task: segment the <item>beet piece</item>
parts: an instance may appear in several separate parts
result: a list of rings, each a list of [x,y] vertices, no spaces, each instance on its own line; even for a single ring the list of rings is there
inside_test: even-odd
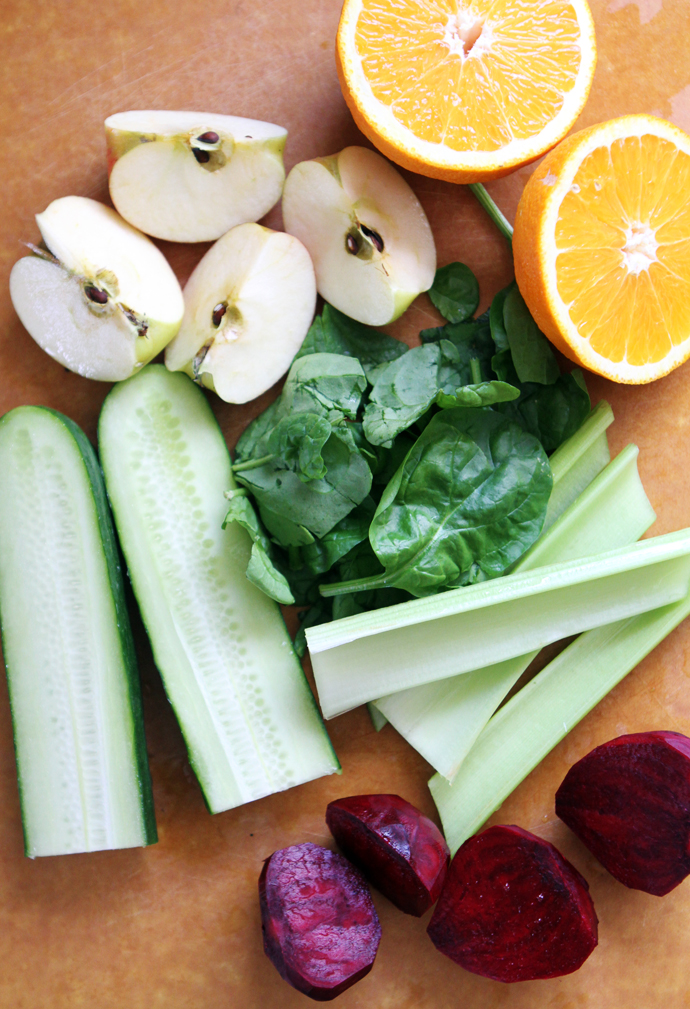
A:
[[[328,849],[308,842],[276,851],[265,861],[259,880],[259,891],[265,952],[283,978],[295,988],[317,1001],[330,1001],[369,973],[373,965],[381,935],[381,928],[368,886],[359,871],[342,856]]]
[[[620,736],[597,747],[571,767],[556,794],[556,813],[584,843],[599,861],[615,878],[628,887],[661,896],[675,888],[690,872],[690,739],[679,733],[668,731],[651,731]]]
[[[597,919],[586,880],[550,843],[516,826],[494,826],[467,840],[458,850],[451,864],[442,893],[427,930],[436,948],[469,971],[498,981],[513,982],[551,978],[568,974],[578,969],[597,945]]]
[[[398,908],[409,915],[421,916],[435,903],[441,891],[450,858],[449,849],[442,834],[434,823],[417,809],[397,795],[377,794],[346,797],[328,804],[325,821],[339,846],[348,858],[361,868],[368,880]]]

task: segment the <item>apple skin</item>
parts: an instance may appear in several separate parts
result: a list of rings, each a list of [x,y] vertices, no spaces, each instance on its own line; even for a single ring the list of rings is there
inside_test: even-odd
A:
[[[178,242],[215,241],[233,227],[262,218],[280,198],[285,177],[283,154],[287,133],[283,127],[239,117],[202,113],[153,111],[117,113],[105,122],[110,194],[118,212],[133,225],[153,237]],[[216,137],[212,142],[205,142],[202,137]]]

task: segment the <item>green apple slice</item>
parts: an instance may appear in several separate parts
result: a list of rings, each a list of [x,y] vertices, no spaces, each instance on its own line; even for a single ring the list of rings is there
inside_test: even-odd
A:
[[[397,319],[417,295],[432,286],[436,267],[436,255],[433,237],[424,210],[412,190],[390,163],[374,151],[352,146],[333,156],[300,163],[291,170],[285,183],[282,205],[285,230],[300,239],[309,251],[314,263],[318,290],[325,300],[350,317],[368,325],[383,325]]]
[[[34,255],[22,258],[14,265],[10,278],[10,296],[22,323],[37,343],[51,356],[68,369],[88,378],[106,381],[125,380],[156,356],[177,333],[184,310],[182,292],[172,269],[155,245],[110,208],[86,197],[71,196],[55,200],[36,219],[47,250],[34,248]]]
[[[216,242],[197,265],[184,290],[185,313],[178,335],[167,347],[165,362],[170,371],[183,370],[200,384],[215,391],[225,402],[244,403],[258,396],[272,386],[287,370],[304,339],[314,314],[316,295],[314,272],[309,254],[297,238],[252,223],[237,226]]]
[[[277,125],[239,117],[195,112],[157,111],[130,111],[110,116],[105,122],[110,172],[110,195],[119,213],[134,226],[154,237],[179,242],[197,242],[217,239],[235,225],[259,220],[279,200],[285,176],[282,155],[288,131]]]

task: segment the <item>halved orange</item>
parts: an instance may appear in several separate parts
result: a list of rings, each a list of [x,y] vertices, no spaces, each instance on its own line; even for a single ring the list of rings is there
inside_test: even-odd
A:
[[[567,357],[588,369],[621,383],[642,384],[663,376],[690,357],[690,137],[672,124],[649,115],[628,115],[576,133],[548,155],[528,181],[518,208],[513,241],[516,279],[525,300],[540,328]]]
[[[500,177],[546,153],[568,132],[583,107],[590,89],[596,60],[594,28],[587,0],[345,0],[337,38],[337,65],[344,96],[361,131],[391,160],[417,173],[467,184]]]

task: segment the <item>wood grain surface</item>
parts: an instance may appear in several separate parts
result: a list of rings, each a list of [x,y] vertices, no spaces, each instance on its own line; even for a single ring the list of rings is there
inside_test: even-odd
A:
[[[9,710],[4,679],[0,691],[0,1009],[227,1009],[303,1009],[310,1003],[284,983],[262,952],[256,883],[263,859],[277,848],[305,840],[330,844],[323,816],[329,799],[365,791],[398,792],[434,816],[426,783],[431,769],[388,725],[378,736],[361,709],[328,724],[343,767],[343,777],[330,777],[213,817],[207,814],[133,605],[143,683],[146,723],[160,841],[148,849],[29,860],[23,857]],[[2,143],[0,147],[0,414],[22,403],[44,404],[66,412],[94,439],[98,412],[108,387],[67,372],[43,353],[21,328],[10,303],[6,279],[25,242],[38,240],[33,216],[57,197],[75,193],[108,201],[103,121],[108,114],[135,108],[196,109],[270,120],[289,128],[285,166],[362,142],[340,95],[333,56],[340,0],[175,0],[112,0],[101,7],[82,0],[4,0],[0,13]],[[620,733],[660,728],[690,733],[690,625],[687,621],[580,724],[507,801],[491,822],[517,823],[555,843],[589,880],[600,921],[600,945],[579,973],[552,981],[504,985],[469,975],[438,953],[424,934],[428,920],[406,917],[375,893],[384,936],[372,974],[338,999],[338,1006],[383,1009],[583,1009],[674,1009],[690,1005],[690,881],[662,899],[625,889],[605,872],[553,814],[553,795],[569,766],[593,746]],[[629,112],[654,111],[690,131],[690,3],[680,0],[593,0],[600,59],[591,96],[576,128]],[[617,418],[609,436],[614,453],[632,440],[639,445],[641,476],[658,515],[653,534],[690,526],[690,363],[650,387],[619,387],[591,378],[592,399],[608,398]],[[441,264],[459,258],[480,277],[483,308],[512,275],[510,252],[465,188],[407,175],[431,219]],[[277,391],[244,408],[212,402],[230,444]],[[424,295],[390,331],[409,342],[437,317]],[[183,282],[208,246],[160,244]],[[529,167],[488,187],[511,219]],[[277,208],[265,223],[281,227]]]

